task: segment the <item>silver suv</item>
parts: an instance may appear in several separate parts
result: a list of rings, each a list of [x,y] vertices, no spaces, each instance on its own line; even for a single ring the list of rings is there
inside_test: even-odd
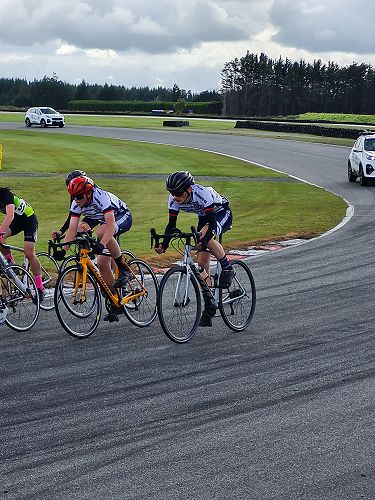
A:
[[[63,115],[56,111],[52,108],[48,107],[34,107],[27,110],[25,117],[25,121],[26,127],[31,127],[31,125],[38,125],[44,128],[51,126],[57,126],[61,128],[64,127],[65,121]]]
[[[348,178],[349,182],[355,182],[359,176],[361,186],[367,186],[370,180],[375,180],[375,131],[365,131],[357,139],[350,152],[348,160]]]

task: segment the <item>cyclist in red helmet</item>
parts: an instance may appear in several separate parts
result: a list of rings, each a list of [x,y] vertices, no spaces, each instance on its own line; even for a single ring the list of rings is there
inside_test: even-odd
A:
[[[129,231],[132,224],[132,215],[127,205],[114,194],[106,191],[95,185],[94,181],[90,178],[86,176],[80,176],[71,180],[68,186],[68,190],[73,200],[71,205],[70,214],[71,215],[70,222],[64,241],[70,241],[75,238],[79,225],[80,217],[83,216],[97,222],[96,232],[99,241],[95,246],[93,250],[98,254],[98,267],[103,278],[109,287],[118,287],[122,286],[128,277],[128,268],[122,257],[120,247],[114,236]],[[114,278],[110,263],[111,259],[107,255],[100,255],[106,246],[119,269],[118,281],[114,282]],[[64,247],[56,256],[58,260],[63,258],[68,247]],[[114,316],[118,311],[113,310],[105,319],[112,321]]]
[[[63,235],[67,230],[69,226],[70,222],[70,216],[71,218],[70,211],[66,220],[61,228],[57,230],[53,230],[51,233],[52,238],[56,238]],[[79,231],[87,231],[94,228],[98,223],[87,218],[84,218],[80,224]],[[87,176],[86,172],[79,170],[74,170],[69,172],[65,180],[67,188],[69,184],[74,178],[82,176]],[[73,200],[71,197],[69,208]]]

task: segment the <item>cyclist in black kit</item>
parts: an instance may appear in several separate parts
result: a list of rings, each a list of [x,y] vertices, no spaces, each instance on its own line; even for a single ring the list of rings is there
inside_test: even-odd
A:
[[[6,187],[0,187],[0,210],[5,216],[0,227],[0,233],[5,233],[0,235],[0,240],[5,243],[6,238],[24,232],[24,255],[28,260],[34,277],[40,300],[43,301],[44,295],[44,289],[42,279],[40,262],[35,253],[35,247],[37,239],[38,219],[32,207],[23,199],[19,197]],[[9,263],[14,261],[11,251],[7,250],[1,250]]]
[[[218,287],[223,288],[228,288],[232,282],[234,271],[221,244],[215,240],[215,236],[224,232],[231,228],[232,222],[232,214],[227,198],[219,194],[211,187],[205,187],[195,183],[194,178],[188,171],[178,171],[169,175],[166,182],[166,188],[169,193],[168,205],[169,213],[169,221],[165,229],[165,234],[172,233],[176,227],[177,218],[180,210],[197,214],[198,218],[197,230],[202,234],[197,246],[197,258],[201,274],[208,284],[211,282],[209,272],[210,252],[216,257],[222,267]],[[157,253],[164,253],[169,245],[169,241],[166,237],[163,242],[155,249]],[[200,326],[211,326],[211,319],[203,311]]]

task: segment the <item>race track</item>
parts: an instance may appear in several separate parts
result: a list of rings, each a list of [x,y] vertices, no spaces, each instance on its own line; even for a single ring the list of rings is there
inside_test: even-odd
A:
[[[111,329],[106,324],[86,341],[76,341],[59,327],[53,313],[46,313],[31,332],[19,334],[1,326],[0,346],[1,396],[0,499],[154,499],[349,500],[374,498],[374,409],[375,345],[373,321],[375,188],[348,183],[346,176],[347,148],[256,138],[191,133],[67,126],[62,132],[191,146],[233,155],[272,167],[328,188],[348,200],[356,209],[353,217],[342,229],[303,245],[250,260],[258,291],[256,314],[248,332],[231,333],[217,317],[213,329],[201,329],[189,345],[177,346],[165,337],[156,321],[151,328],[140,330],[123,320]],[[23,125],[0,123],[0,131],[5,128],[24,129]],[[49,128],[40,133],[63,133]]]

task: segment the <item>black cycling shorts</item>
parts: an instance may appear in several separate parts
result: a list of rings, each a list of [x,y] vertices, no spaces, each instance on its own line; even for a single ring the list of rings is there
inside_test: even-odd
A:
[[[87,224],[88,224],[91,229],[95,228],[99,223],[99,220],[90,218],[88,217],[84,217],[81,221]]]
[[[37,239],[38,220],[35,214],[28,217],[23,215],[21,216],[15,216],[9,227],[12,236],[21,233],[19,232],[24,232],[24,241],[36,243]]]
[[[216,213],[215,212],[216,220],[216,234],[219,235],[224,233],[232,227],[232,212],[229,207]],[[208,223],[206,217],[200,216],[198,219],[198,223],[197,230],[199,231]]]
[[[118,236],[123,233],[129,231],[132,225],[132,216],[130,212],[124,212],[116,215],[115,218],[116,227],[116,231],[114,235],[115,237]]]

